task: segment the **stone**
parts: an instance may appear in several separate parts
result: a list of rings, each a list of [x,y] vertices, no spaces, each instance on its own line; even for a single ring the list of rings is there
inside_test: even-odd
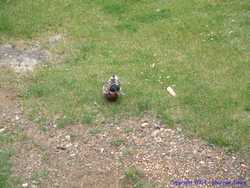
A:
[[[69,135],[67,135],[65,136],[66,140],[70,141],[71,140],[71,136]]]
[[[145,122],[141,124],[141,127],[144,128],[148,126],[150,124],[147,122]]]
[[[72,146],[72,143],[69,143],[68,145],[67,143],[65,147],[68,148]]]
[[[22,186],[23,188],[28,187],[28,183],[23,183]]]
[[[0,133],[4,132],[6,128],[1,128],[0,131]]]
[[[16,122],[17,121],[21,118],[17,115],[15,117]]]
[[[151,136],[156,137],[160,132],[160,130],[158,129],[154,131],[153,131],[151,135]]]
[[[170,85],[168,88],[167,86],[167,90],[171,96],[175,97],[176,96],[176,92],[174,90]]]

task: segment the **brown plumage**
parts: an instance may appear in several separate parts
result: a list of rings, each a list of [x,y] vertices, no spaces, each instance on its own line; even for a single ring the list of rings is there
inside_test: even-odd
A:
[[[109,80],[104,84],[103,89],[103,94],[104,96],[107,100],[112,102],[117,100],[120,95],[121,88],[119,79],[118,78],[116,75],[112,75],[114,76],[111,76]]]

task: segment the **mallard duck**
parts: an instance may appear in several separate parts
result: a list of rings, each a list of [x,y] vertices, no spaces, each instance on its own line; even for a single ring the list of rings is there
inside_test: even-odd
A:
[[[109,101],[116,101],[121,94],[120,93],[121,89],[121,85],[119,79],[117,75],[112,75],[108,81],[106,81],[106,82],[103,86],[103,94],[105,98]]]

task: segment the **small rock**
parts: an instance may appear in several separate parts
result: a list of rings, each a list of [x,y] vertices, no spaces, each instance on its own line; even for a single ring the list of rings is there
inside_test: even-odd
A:
[[[72,143],[70,143],[66,145],[66,148],[68,148],[72,146]]]
[[[6,128],[1,128],[0,131],[0,133],[4,132]]]
[[[172,95],[174,98],[176,95],[176,94],[172,87],[169,86],[168,88],[167,86],[167,90],[171,96]]]
[[[54,124],[53,127],[56,128],[57,128],[57,124]]]
[[[160,130],[158,129],[154,131],[153,132],[151,135],[151,136],[156,137],[160,132]]]
[[[15,116],[16,121],[18,121],[20,119],[18,115]]]
[[[65,136],[66,140],[70,141],[71,140],[71,136],[69,135],[67,135]]]
[[[148,126],[150,124],[147,122],[145,122],[141,124],[141,127],[144,128]]]
[[[205,162],[204,161],[200,161],[200,164],[205,164]]]
[[[28,187],[28,183],[23,183],[22,186],[23,188]]]
[[[241,162],[241,167],[244,168],[248,168],[248,166],[242,163]]]
[[[72,157],[77,156],[75,155],[77,154],[73,153],[69,155]]]
[[[103,153],[104,152],[104,148],[101,148],[100,152]]]

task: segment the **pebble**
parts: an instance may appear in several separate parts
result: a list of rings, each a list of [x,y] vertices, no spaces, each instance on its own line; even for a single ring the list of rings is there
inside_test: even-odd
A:
[[[66,140],[70,141],[71,140],[71,136],[69,135],[67,135],[65,136]]]
[[[5,128],[1,128],[0,130],[0,134],[1,133],[5,131]]]
[[[147,122],[145,122],[141,124],[141,127],[144,128],[148,126],[150,124]]]
[[[153,131],[151,135],[151,136],[156,137],[160,132],[160,130],[158,129],[154,131]]]
[[[16,115],[15,118],[17,121],[20,119],[18,115]]]
[[[205,164],[205,162],[204,161],[200,161],[200,164]]]
[[[241,166],[241,167],[246,168],[248,168],[248,166],[242,163]]]
[[[28,187],[28,183],[23,183],[22,186],[23,188]]]
[[[101,148],[100,151],[102,154],[104,152],[104,148]]]
[[[174,91],[172,87],[168,86],[170,87],[167,87],[167,91],[170,92],[168,93],[174,97],[176,96],[176,92]]]
[[[68,148],[72,146],[72,143],[70,143],[66,145],[66,148]]]

